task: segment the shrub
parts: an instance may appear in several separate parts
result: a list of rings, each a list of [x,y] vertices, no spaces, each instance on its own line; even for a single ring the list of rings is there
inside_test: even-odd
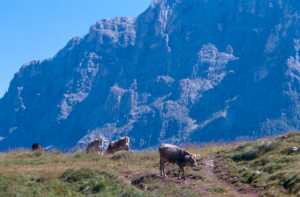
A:
[[[299,192],[300,188],[300,179],[299,175],[293,174],[291,175],[287,175],[282,178],[281,182],[280,182],[283,187],[291,193],[295,194],[295,193]]]
[[[234,152],[231,158],[235,161],[248,161],[253,160],[262,155],[273,150],[277,147],[277,143],[273,142],[260,142],[256,144],[250,143],[249,143],[245,145],[238,147],[236,152]]]
[[[129,160],[131,158],[131,154],[133,154],[127,151],[120,151],[118,152],[117,152],[114,154],[113,155],[111,158],[111,159],[116,160]]]

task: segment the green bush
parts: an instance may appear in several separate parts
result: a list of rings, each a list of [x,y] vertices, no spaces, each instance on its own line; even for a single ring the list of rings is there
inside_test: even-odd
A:
[[[133,154],[127,151],[120,151],[115,153],[114,153],[112,157],[111,158],[111,159],[116,160],[129,160],[131,158],[131,154]]]
[[[275,149],[277,145],[277,143],[271,142],[260,142],[258,143],[252,144],[254,143],[249,143],[245,145],[238,147],[235,153],[234,152],[231,158],[235,161],[249,161],[253,160],[262,155],[271,151]]]
[[[293,193],[294,194],[299,192],[300,190],[300,176],[296,174],[290,174],[292,175],[287,175],[282,178],[281,182],[280,182],[283,187],[291,193]]]

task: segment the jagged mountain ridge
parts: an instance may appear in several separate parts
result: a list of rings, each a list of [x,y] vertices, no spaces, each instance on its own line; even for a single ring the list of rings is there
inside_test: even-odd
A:
[[[96,23],[85,37],[72,39],[55,57],[42,61],[34,61],[22,67],[12,81],[8,91],[0,101],[0,149],[29,146],[33,141],[66,149],[85,142],[90,136],[101,135],[111,140],[127,134],[131,137],[134,148],[146,148],[163,142],[182,143],[197,143],[263,136],[300,128],[299,111],[299,57],[300,43],[299,20],[300,4],[295,0],[252,0],[248,1],[238,0],[157,0],[152,2],[149,8],[137,18],[120,17],[113,19],[105,19]]]

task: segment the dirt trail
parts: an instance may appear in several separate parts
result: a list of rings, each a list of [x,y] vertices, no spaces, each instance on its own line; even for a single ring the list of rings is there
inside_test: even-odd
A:
[[[206,195],[204,196],[213,197],[222,196],[222,197],[226,196],[237,197],[254,197],[258,196],[255,192],[247,190],[245,190],[241,188],[237,188],[224,180],[220,179],[215,170],[216,166],[215,156],[208,156],[202,160],[202,175],[206,178],[206,182],[217,188],[223,189],[224,190],[223,194],[221,191],[219,195],[215,193],[208,192],[209,190],[205,193],[202,193]]]
[[[228,184],[231,185],[232,188],[234,188],[241,193],[247,194],[249,196],[258,196],[263,192],[264,188],[262,187],[255,187],[249,184],[243,182],[241,178],[239,177],[233,176],[230,172],[230,168],[222,155],[217,154],[216,156],[215,154],[213,159],[215,164],[214,170],[214,174],[221,180],[222,180]]]

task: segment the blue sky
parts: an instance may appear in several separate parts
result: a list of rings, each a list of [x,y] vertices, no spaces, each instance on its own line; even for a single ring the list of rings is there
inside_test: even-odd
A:
[[[136,16],[147,8],[150,4],[150,0],[0,0],[0,23],[1,27],[0,34],[0,98],[6,92],[10,81],[21,65],[32,60],[39,60],[53,56],[54,54],[66,44],[68,40],[75,36],[82,36],[87,33],[90,26],[100,19],[105,18],[110,18],[116,16]]]

